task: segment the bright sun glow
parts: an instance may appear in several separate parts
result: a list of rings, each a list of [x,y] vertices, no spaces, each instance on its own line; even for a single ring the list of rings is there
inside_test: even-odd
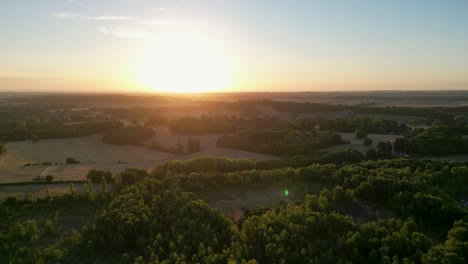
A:
[[[138,81],[148,90],[163,92],[184,93],[212,92],[225,90],[231,83],[232,77],[232,68],[221,46],[211,41],[191,36],[185,37],[167,37],[159,41],[151,52],[145,56],[137,73]]]

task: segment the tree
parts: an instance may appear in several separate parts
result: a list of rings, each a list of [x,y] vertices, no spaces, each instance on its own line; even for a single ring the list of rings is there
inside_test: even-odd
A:
[[[120,191],[122,188],[123,183],[122,182],[122,178],[120,174],[118,174],[114,176],[114,187],[116,192],[120,192]]]
[[[458,114],[460,115],[456,115],[453,119],[453,121],[457,124],[455,125],[462,127],[460,126],[464,126],[467,122],[468,118],[464,115],[462,114]]]
[[[94,199],[94,195],[93,184],[91,180],[89,178],[87,182],[87,183],[84,184],[84,188],[86,196],[89,200],[93,200]]]
[[[103,176],[101,179],[101,194],[104,195],[107,193],[107,182],[106,177]]]
[[[179,140],[177,143],[177,154],[180,155],[184,153],[184,149],[183,145]]]
[[[374,149],[369,149],[366,153],[366,157],[371,160],[377,160],[378,156],[378,154],[376,150]]]
[[[407,144],[406,139],[402,138],[398,138],[394,141],[393,146],[394,151],[399,152],[407,151],[406,150],[406,146]]]
[[[66,164],[79,164],[81,163],[73,158],[68,157],[67,159],[66,157]]]
[[[130,185],[135,183],[143,179],[148,176],[148,174],[146,170],[143,170],[131,168],[127,168],[124,172],[120,173],[122,184],[126,185]]]
[[[74,196],[76,192],[73,184],[74,183],[70,183],[69,188],[69,194],[72,196]]]
[[[90,170],[87,175],[87,179],[92,181],[94,183],[98,183],[102,182],[102,178],[105,178],[106,182],[112,182],[112,173],[108,171],[102,171],[94,170]]]
[[[187,151],[190,153],[192,153],[200,151],[201,147],[200,139],[196,138],[188,138],[187,143]]]
[[[370,147],[371,146],[373,142],[370,138],[366,137],[363,142],[363,145],[367,147]]]
[[[391,156],[392,148],[392,144],[388,141],[386,142],[379,142],[377,145],[377,152],[379,157],[389,157]]]
[[[360,129],[356,129],[355,131],[355,135],[356,139],[363,139],[367,137],[367,134]]]
[[[52,182],[53,182],[54,178],[52,175],[48,175],[45,177],[45,181],[49,183]]]

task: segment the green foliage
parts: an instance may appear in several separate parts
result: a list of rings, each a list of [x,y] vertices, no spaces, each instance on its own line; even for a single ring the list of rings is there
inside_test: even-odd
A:
[[[316,135],[305,133],[298,133],[298,131],[290,129],[268,129],[256,130],[252,129],[225,136],[218,139],[217,146],[222,147],[231,148],[262,153],[279,156],[310,155],[315,153],[318,149],[346,143],[338,133],[320,133]]]
[[[201,146],[200,139],[196,138],[190,138],[190,136],[187,140],[187,150],[190,154],[191,153],[197,152],[201,150]]]
[[[124,185],[130,185],[142,180],[148,176],[148,172],[145,170],[131,168],[127,168],[122,172],[118,175],[118,180],[116,176],[115,182],[117,183],[119,181]]]
[[[52,175],[48,175],[45,177],[45,181],[49,183],[53,182],[54,181],[54,177]]]
[[[106,195],[107,193],[107,182],[106,177],[102,177],[101,182],[101,195]]]
[[[246,159],[233,159],[218,157],[214,157],[203,156],[185,160],[177,160],[171,161],[161,165],[156,166],[153,170],[153,172],[156,176],[161,177],[161,175],[165,175],[168,171],[178,174],[179,173],[202,172],[208,172],[212,171],[223,172],[232,172],[246,170],[251,170],[257,168],[257,162],[252,160]]]
[[[281,166],[273,169],[265,169],[266,163],[261,162],[204,157],[192,160],[176,161],[156,167],[150,175],[141,170],[128,169],[115,177],[115,186],[129,185],[116,194],[110,203],[97,212],[95,219],[78,232],[72,232],[68,238],[50,247],[38,246],[57,231],[54,220],[24,220],[14,227],[0,231],[0,259],[5,255],[10,262],[56,263],[176,263],[180,262],[201,263],[435,263],[466,263],[468,248],[468,210],[456,200],[459,195],[466,195],[468,184],[468,168],[466,164],[434,161],[402,159],[367,161],[351,164],[314,164],[293,168]],[[258,213],[249,214],[234,224],[220,212],[186,191],[234,186],[252,187],[257,184],[264,186],[287,183],[305,185],[312,183],[324,183],[335,186],[314,195],[307,195],[298,203],[261,209]],[[353,217],[364,201],[392,211],[394,218],[384,217],[374,221],[369,219],[364,223],[358,223]],[[24,203],[31,207],[44,203],[55,203],[55,197],[34,202],[7,199],[0,208],[0,212],[12,216],[12,210]],[[91,179],[85,184],[86,196],[73,195],[66,199],[81,199],[90,203],[95,203],[110,196],[106,195],[94,196]],[[106,177],[102,177],[101,193],[105,189]],[[305,159],[294,161],[298,164],[311,162]],[[284,165],[283,161],[274,161]]]
[[[87,175],[87,179],[90,180],[94,183],[98,183],[102,182],[103,177],[104,178],[106,182],[113,182],[113,180],[112,173],[108,171],[102,171],[94,170],[90,170]]]
[[[80,162],[73,158],[68,157],[67,159],[66,157],[66,164],[80,164]]]
[[[176,191],[167,191],[156,181],[147,179],[132,187],[125,190],[122,194],[115,198],[108,208],[97,217],[96,224],[83,231],[82,248],[86,248],[88,260],[122,259],[123,254],[125,259],[136,259],[147,262],[162,261],[189,261],[196,259],[200,262],[226,262],[228,257],[228,251],[235,229],[229,221],[217,210],[210,207],[205,203],[196,199],[193,194]]]
[[[367,138],[367,134],[360,129],[356,129],[355,132],[355,138],[358,139],[362,139]]]
[[[369,147],[371,146],[373,142],[370,138],[366,137],[365,136],[363,143],[364,146]]]
[[[122,122],[114,121],[104,121],[100,122],[88,122],[77,124],[72,125],[56,124],[50,124],[34,131],[32,138],[34,142],[35,138],[39,139],[66,138],[86,136],[106,132],[112,130],[117,129],[123,126]]]
[[[153,137],[155,133],[154,133],[153,129],[147,127],[139,126],[129,126],[113,130],[108,132],[103,135],[102,140],[107,143],[113,144],[126,145],[141,145],[145,141]]]
[[[392,153],[392,144],[388,141],[386,142],[379,142],[377,145],[377,153],[379,157],[381,157],[386,158],[391,157]]]

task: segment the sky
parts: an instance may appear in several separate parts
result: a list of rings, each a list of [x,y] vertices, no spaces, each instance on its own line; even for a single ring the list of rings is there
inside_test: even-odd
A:
[[[468,1],[458,0],[443,1],[435,0],[294,0],[185,0],[1,0],[0,8],[0,91],[87,91],[94,92],[117,91],[129,92],[146,91],[181,92],[214,91],[304,91],[357,90],[468,89]]]

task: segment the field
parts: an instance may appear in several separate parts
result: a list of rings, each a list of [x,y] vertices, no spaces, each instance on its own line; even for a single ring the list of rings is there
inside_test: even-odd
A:
[[[468,155],[451,155],[449,156],[445,156],[435,157],[432,159],[438,160],[442,160],[458,162],[468,162]]]
[[[69,183],[59,183],[55,184],[36,184],[14,185],[0,185],[0,201],[8,197],[15,197],[21,199],[28,198],[30,194],[35,198],[45,198],[47,195],[47,189],[49,189],[51,196],[58,196],[68,194],[70,185]],[[76,192],[79,193],[83,192],[84,190],[83,184],[76,183],[73,185]],[[100,192],[101,188],[101,184],[93,184],[93,188],[94,192]],[[107,184],[107,190],[110,191],[112,190],[112,184]]]
[[[91,169],[103,169],[110,170],[115,173],[123,170],[127,167],[149,168],[151,166],[172,159],[174,155],[133,146],[113,145],[102,143],[97,136],[79,138],[61,139],[39,140],[36,144],[30,141],[10,142],[5,145],[6,153],[0,156],[0,183],[13,182],[24,182],[31,181],[38,176],[52,175],[57,180],[84,180],[87,172]],[[82,162],[74,165],[63,164],[68,156]],[[41,164],[45,162],[49,162],[53,165],[43,165],[23,166],[28,163]]]
[[[228,158],[237,159],[243,158],[257,160],[272,160],[277,159],[277,157],[269,155],[262,154],[251,152],[239,150],[223,148],[216,147],[191,154],[186,155],[176,158],[183,160],[201,156],[207,156],[224,157]]]
[[[203,135],[199,136],[187,135],[175,135],[170,133],[167,128],[158,128],[156,136],[149,141],[156,140],[166,147],[174,147],[178,141],[185,144],[188,137],[200,138],[202,151],[177,157],[172,154],[154,151],[147,148],[134,146],[106,144],[100,141],[99,135],[87,137],[64,139],[39,140],[36,144],[29,141],[10,142],[5,145],[6,153],[0,155],[0,183],[29,182],[41,177],[52,175],[56,181],[66,181],[85,180],[88,171],[92,169],[109,171],[116,174],[128,168],[148,169],[156,165],[175,159],[187,159],[199,156],[218,156],[232,158],[249,158],[257,160],[271,160],[277,157],[249,152],[222,148],[216,148],[216,141],[220,135]],[[64,164],[67,157],[73,158],[81,162],[81,164]],[[29,163],[39,165],[24,166]],[[41,165],[46,162],[53,164],[47,165]]]
[[[325,149],[327,150],[334,151],[339,150],[354,149],[359,151],[364,154],[366,154],[366,151],[372,148],[375,148],[378,143],[380,142],[384,142],[388,141],[392,142],[397,138],[402,137],[397,135],[379,134],[368,134],[368,136],[373,142],[373,144],[369,147],[363,146],[363,139],[356,139],[354,133],[337,133],[340,134],[344,141],[345,140],[350,141],[350,143],[348,144],[338,145]]]
[[[312,185],[303,183],[280,184],[271,186],[257,186],[250,188],[240,187],[224,188],[209,190],[205,190],[196,192],[197,196],[201,199],[206,201],[210,205],[221,210],[226,215],[235,221],[236,221],[245,215],[246,210],[252,210],[272,207],[278,204],[290,204],[304,199],[306,194],[316,194],[325,188],[329,188],[333,186],[316,183]],[[286,190],[288,191],[288,195],[284,195]]]
[[[206,201],[210,206],[220,209],[223,213],[235,222],[239,221],[246,215],[247,211],[252,211],[292,204],[298,201],[304,201],[305,195],[319,194],[322,190],[326,188],[330,190],[334,188],[334,185],[315,183],[314,184],[297,182],[288,184],[278,184],[270,186],[257,186],[248,188],[240,187],[223,188],[212,190],[205,190],[196,192],[197,196],[201,199]],[[351,208],[336,208],[339,212],[346,215],[350,215],[360,224],[380,219],[386,219],[395,215],[389,210],[374,203],[362,201],[357,201],[355,207]]]

